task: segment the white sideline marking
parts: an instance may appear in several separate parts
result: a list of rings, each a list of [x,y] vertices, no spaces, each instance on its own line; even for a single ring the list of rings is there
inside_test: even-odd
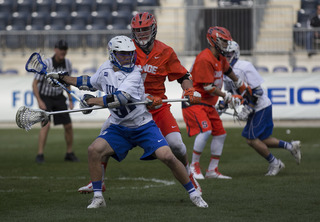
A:
[[[129,187],[108,187],[108,190],[113,190],[130,189],[134,190],[141,189],[146,189],[165,186],[170,186],[175,184],[175,182],[173,181],[164,180],[153,178],[148,178],[140,177],[136,178],[124,177],[119,177],[111,180],[133,181],[137,181],[150,182],[155,183],[153,184],[136,187],[131,186]],[[47,177],[49,178],[34,176],[10,176],[6,177],[0,176],[0,180],[14,179],[23,180],[46,180],[50,179],[57,180],[61,180],[78,179],[83,180],[89,178],[83,177]],[[9,192],[16,192],[18,191],[14,189],[10,189],[8,190],[0,190],[0,193]],[[75,192],[75,190],[67,190],[67,192]],[[54,190],[50,192],[61,192],[58,190]],[[106,184],[108,183],[108,179],[106,179]]]
[[[114,180],[131,180],[138,181],[153,182],[157,184],[155,185],[148,185],[137,187],[121,187],[111,188],[111,190],[114,189],[147,189],[155,187],[159,187],[166,186],[174,185],[176,183],[173,181],[162,180],[158,179],[152,178],[151,179],[142,177],[134,178],[121,177],[117,179]]]

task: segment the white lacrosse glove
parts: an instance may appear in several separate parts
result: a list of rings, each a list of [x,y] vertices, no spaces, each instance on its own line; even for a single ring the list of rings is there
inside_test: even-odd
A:
[[[241,105],[243,101],[243,97],[239,95],[233,95],[229,92],[227,92],[224,98],[224,103],[228,105],[230,109],[234,109]]]
[[[229,103],[229,107],[232,109],[237,109],[242,103],[243,105],[243,97],[239,95],[232,95],[232,98],[230,102]]]
[[[88,105],[86,101],[87,100],[90,98],[94,98],[96,97],[90,94],[84,94],[84,95],[80,103],[80,107],[81,109],[86,108],[92,107],[94,105]],[[84,114],[89,114],[93,111],[91,110],[85,110],[81,112]]]
[[[65,76],[69,73],[68,72],[60,71],[58,72],[53,72],[49,73],[46,75],[45,76],[46,79],[49,84],[54,87],[59,87],[59,85],[55,83],[54,79],[60,82],[61,83],[65,84],[63,80],[64,76]]]
[[[243,110],[239,113],[238,114],[238,119],[240,120],[247,121],[250,114],[254,112],[253,108],[252,108],[249,106],[245,105],[242,109]]]
[[[230,92],[226,92],[226,94],[223,99],[224,99],[224,103],[227,104],[230,102],[231,102],[232,98],[232,94]]]

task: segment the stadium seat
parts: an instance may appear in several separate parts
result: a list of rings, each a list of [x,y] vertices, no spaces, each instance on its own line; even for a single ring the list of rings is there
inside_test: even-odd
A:
[[[77,13],[82,12],[82,13],[84,12],[88,14],[91,14],[91,12],[96,10],[96,1],[92,0],[79,0],[78,2],[77,0],[75,6],[74,11],[79,12]]]
[[[73,11],[75,7],[75,0],[57,0],[55,6],[54,11],[59,12],[63,12],[71,14],[72,10]]]
[[[137,7],[150,6],[157,6],[159,5],[158,0],[137,0],[137,5],[136,5]]]
[[[289,72],[289,69],[285,66],[277,66],[273,68],[273,72],[275,73],[282,72]]]
[[[91,14],[83,11],[78,11],[80,12],[73,12],[71,17],[70,20],[70,25],[83,26],[85,26],[91,23]]]
[[[312,68],[312,72],[314,73],[315,72],[320,72],[320,66],[316,66]]]
[[[0,12],[0,30],[5,30],[8,25],[11,24],[11,15],[12,17],[11,13],[7,12]]]
[[[49,14],[45,12],[34,12],[33,14],[32,12],[31,20],[30,24],[33,26],[44,26],[50,24],[50,14]]]
[[[71,14],[65,11],[60,11],[58,12],[53,12],[49,15],[51,16],[50,21],[50,25],[59,26],[65,26],[70,23]]]
[[[31,14],[22,12],[18,13],[19,12],[15,12],[12,14],[11,25],[14,26],[25,26],[29,24],[30,24],[31,16]]]
[[[112,0],[97,0],[96,3],[96,11],[104,12],[104,11],[108,12],[112,12],[114,9],[114,1]]]
[[[53,10],[54,12],[55,5],[55,1],[47,0],[37,0],[36,4],[35,5],[35,12],[41,13],[45,13],[50,14]]]
[[[132,14],[130,13],[129,15],[127,12],[123,11],[118,11],[120,12],[112,12],[112,25],[110,29],[117,30],[129,29],[128,28],[128,27],[130,24],[132,18]]]
[[[303,66],[295,66],[294,68],[293,66],[292,72],[308,72],[308,71],[307,67]]]
[[[311,12],[306,12],[306,11],[302,9],[298,11],[297,14],[297,22],[303,24],[305,24],[309,19],[309,18],[313,15],[309,13]]]
[[[315,10],[317,6],[318,2],[318,0],[301,0],[301,8],[304,9],[311,9]]]
[[[111,11],[106,12],[100,11],[96,11],[91,13],[92,18],[91,16],[91,24],[97,26],[104,26],[104,27],[112,23],[112,18]]]
[[[17,4],[15,10],[17,12],[22,12],[30,14],[34,11],[35,7],[35,2],[36,4],[35,0],[25,0],[21,1],[17,1]]]
[[[29,34],[25,36],[25,43],[27,48],[35,49],[39,49],[41,46],[44,40],[44,36],[42,35],[36,34],[32,34],[32,31],[35,31],[44,30],[44,25],[38,24],[34,24],[36,25],[30,25],[26,26],[26,30],[29,31]]]
[[[130,14],[135,10],[136,6],[136,0],[117,0],[116,3],[115,7],[118,12],[120,11]]]
[[[264,66],[257,66],[255,67],[258,72],[261,73],[268,73],[269,71],[268,67]]]
[[[91,48],[100,48],[104,46],[105,45],[104,41],[106,40],[105,37],[105,35],[100,33],[97,33],[93,31],[94,32],[90,32],[90,34],[86,35],[86,45]],[[106,25],[102,24],[97,24],[93,23],[92,25],[88,25],[87,28],[87,30],[106,30]]]
[[[0,5],[0,12],[7,12],[12,13],[14,9],[14,1],[8,0],[3,0]]]
[[[66,41],[67,41],[70,48],[80,48],[82,45],[82,40],[84,36],[84,35],[77,34],[73,34],[70,32],[72,34],[67,35],[66,36]],[[70,31],[75,30],[73,31],[86,30],[85,25],[80,24],[76,24],[74,25],[67,25],[65,29]]]

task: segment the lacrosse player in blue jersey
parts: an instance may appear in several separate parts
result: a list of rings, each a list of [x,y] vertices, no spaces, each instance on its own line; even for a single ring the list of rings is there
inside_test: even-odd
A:
[[[238,116],[240,120],[247,121],[245,128],[243,129],[242,136],[246,138],[248,145],[255,149],[257,152],[269,162],[269,167],[266,176],[276,176],[285,166],[281,160],[273,156],[269,149],[270,148],[283,148],[291,152],[298,165],[301,160],[300,141],[292,141],[291,143],[272,137],[273,126],[272,111],[272,105],[270,100],[262,88],[263,79],[250,62],[242,60],[238,60],[240,55],[239,45],[235,41],[231,41],[227,49],[228,53],[227,58],[235,74],[252,88],[252,96],[248,97],[244,97],[245,99],[244,105],[241,112],[239,112]],[[229,91],[233,94],[239,94],[238,90],[235,87],[231,79],[224,75],[224,87],[226,91]]]
[[[132,40],[125,36],[118,36],[111,39],[108,44],[108,48],[110,56],[109,60],[102,64],[95,74],[91,77],[87,76],[71,77],[56,73],[47,74],[48,81],[52,83],[50,77],[82,89],[103,91],[106,95],[102,97],[95,97],[88,94],[84,95],[82,107],[86,107],[96,105],[108,107],[111,115],[109,119],[110,126],[101,133],[88,148],[88,156],[89,170],[94,192],[94,196],[91,203],[87,208],[94,208],[105,207],[106,205],[102,192],[102,177],[101,158],[113,156],[118,161],[122,161],[130,150],[136,146],[140,146],[144,149],[144,153],[140,159],[145,160],[158,159],[167,165],[171,170],[176,179],[183,185],[188,192],[191,200],[197,207],[206,208],[208,207],[207,203],[203,200],[199,192],[194,187],[183,164],[174,156],[165,139],[156,125],[145,105],[125,105],[129,103],[147,100],[144,91],[144,83],[141,73],[141,69],[135,66],[136,56],[136,49]]]

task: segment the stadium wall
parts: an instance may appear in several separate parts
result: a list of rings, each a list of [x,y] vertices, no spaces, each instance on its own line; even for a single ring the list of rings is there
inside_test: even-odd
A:
[[[295,73],[281,74],[266,74],[262,75],[265,81],[263,86],[267,93],[273,104],[273,116],[275,120],[320,120],[320,87],[318,83],[320,82],[320,74],[313,74],[306,77],[306,73]],[[38,110],[38,105],[31,88],[33,77],[31,74],[26,76],[0,76],[0,80],[2,84],[0,91],[2,103],[1,107],[0,123],[14,123],[16,112],[20,106],[27,106]],[[107,109],[93,111],[91,115],[84,115],[80,112],[71,114],[74,122],[90,122],[103,121],[110,115]],[[166,82],[167,88],[166,94],[169,99],[180,98],[182,94],[180,86],[175,82]],[[178,122],[183,120],[180,103],[172,103],[172,111]],[[81,97],[84,93],[73,87],[74,93]],[[222,119],[227,120],[231,120],[233,116],[222,115]],[[75,108],[79,108],[79,102],[75,101]],[[100,93],[95,95],[101,96]],[[232,110],[227,111],[232,112]]]

